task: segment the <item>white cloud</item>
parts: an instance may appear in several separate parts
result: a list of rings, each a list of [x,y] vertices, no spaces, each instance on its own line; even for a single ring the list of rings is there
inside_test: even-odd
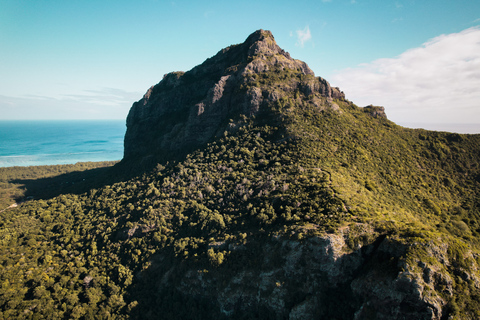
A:
[[[296,31],[297,35],[297,45],[301,46],[299,47],[304,47],[304,45],[307,41],[311,40],[311,33],[308,25],[302,30],[298,30]]]
[[[135,101],[140,99],[142,95],[137,92],[129,92],[121,89],[111,88],[103,88],[99,90],[85,90],[80,94],[67,94],[62,97],[67,100],[72,100],[86,103],[96,105],[116,106],[127,105],[131,105]]]
[[[99,90],[86,90],[79,94],[66,94],[59,98],[35,95],[31,95],[20,97],[13,97],[0,95],[0,113],[3,119],[76,119],[125,119],[132,104],[134,102],[142,97],[142,93],[136,92],[128,92],[121,89],[107,88],[103,88]]]
[[[332,84],[340,87],[346,94],[347,98],[361,106],[371,104],[385,106],[387,114],[391,120],[400,124],[415,123],[478,123],[480,131],[480,27],[473,27],[460,32],[436,37],[425,43],[420,47],[409,50],[394,58],[379,59],[369,63],[337,72],[332,78]]]

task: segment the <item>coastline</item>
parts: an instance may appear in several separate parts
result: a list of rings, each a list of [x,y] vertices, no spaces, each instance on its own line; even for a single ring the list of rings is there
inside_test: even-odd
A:
[[[123,140],[126,128],[124,120],[40,120],[36,121],[30,120],[0,120],[0,158],[0,167],[55,165],[72,164],[80,162],[116,161],[123,158]]]

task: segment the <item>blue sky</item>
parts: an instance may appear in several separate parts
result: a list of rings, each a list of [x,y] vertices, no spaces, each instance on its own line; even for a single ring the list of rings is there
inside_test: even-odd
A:
[[[464,0],[382,0],[249,1],[171,1],[139,0],[135,1],[71,0],[67,1],[43,0],[34,1],[2,0],[0,6],[0,119],[125,119],[132,102],[140,99],[150,86],[160,81],[165,73],[191,69],[226,46],[243,42],[249,34],[260,28],[272,31],[278,44],[295,58],[305,61],[315,73],[344,91],[347,98],[360,106],[371,104],[385,106],[388,117],[398,124],[461,132],[480,132],[480,1]]]

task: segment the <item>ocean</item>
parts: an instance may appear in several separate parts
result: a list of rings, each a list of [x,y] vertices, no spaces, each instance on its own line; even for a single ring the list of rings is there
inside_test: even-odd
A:
[[[110,161],[123,159],[123,141],[126,129],[125,120],[80,120],[30,121],[8,121],[2,120],[0,124],[0,167],[49,165],[64,164],[73,164],[78,162],[97,161]]]

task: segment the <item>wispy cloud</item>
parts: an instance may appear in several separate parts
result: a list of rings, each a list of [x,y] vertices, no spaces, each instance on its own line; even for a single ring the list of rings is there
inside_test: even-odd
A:
[[[109,88],[103,88],[98,90],[86,90],[77,94],[64,94],[60,98],[54,97],[31,95],[20,97],[0,96],[0,113],[4,119],[122,119],[126,118],[127,113],[133,102],[140,99],[143,93],[138,92],[130,92],[119,89]]]
[[[297,37],[297,45],[298,45],[303,48],[305,43],[309,41],[312,38],[309,26],[307,26],[302,30],[298,30],[296,31]]]
[[[385,106],[390,119],[401,124],[409,122],[464,123],[480,122],[480,65],[480,27],[468,28],[462,32],[438,36],[425,43],[420,47],[409,50],[394,58],[380,59],[357,67],[339,71],[332,77],[332,83],[339,86],[344,91],[349,99],[360,105],[372,104]]]
[[[79,94],[72,94],[64,95],[66,100],[73,100],[82,102],[90,104],[115,106],[129,104],[137,100],[142,96],[137,92],[129,92],[124,90],[113,88],[103,88],[99,90],[85,90]]]

